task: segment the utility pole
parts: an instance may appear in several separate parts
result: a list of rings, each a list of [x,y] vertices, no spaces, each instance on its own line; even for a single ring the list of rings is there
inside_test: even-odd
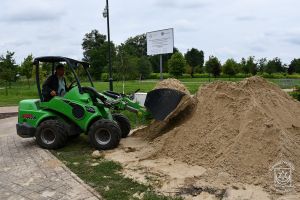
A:
[[[107,25],[108,41],[108,45],[109,43],[108,49],[109,53],[108,51],[109,63],[109,90],[112,91],[113,91],[113,83],[112,68],[111,51],[111,47],[110,34],[110,30],[109,13],[109,4],[108,0],[106,0],[106,6],[103,13],[103,17],[107,19]]]

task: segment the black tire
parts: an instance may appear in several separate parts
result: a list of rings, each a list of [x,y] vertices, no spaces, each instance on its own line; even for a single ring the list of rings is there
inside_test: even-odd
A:
[[[121,137],[121,131],[117,123],[114,122],[110,120],[105,119],[101,119],[93,123],[89,129],[88,133],[90,142],[91,142],[92,146],[98,150],[107,150],[116,148],[119,144]]]
[[[63,147],[66,143],[68,136],[64,123],[60,121],[56,120],[46,120],[39,125],[36,131],[35,137],[36,139],[37,144],[43,148],[48,149],[57,149]]]
[[[113,115],[113,119],[117,122],[121,130],[122,134],[122,138],[126,138],[129,134],[131,129],[130,121],[129,120],[125,115],[118,113],[114,113]]]

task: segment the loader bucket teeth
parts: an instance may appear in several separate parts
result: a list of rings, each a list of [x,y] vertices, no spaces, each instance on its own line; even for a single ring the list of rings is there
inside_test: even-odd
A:
[[[164,88],[162,89],[157,89],[152,91],[148,93],[145,102],[145,106],[150,113],[151,113],[153,118],[157,120],[162,121],[175,109],[180,102],[182,98],[182,97],[186,95],[184,93],[177,90]]]

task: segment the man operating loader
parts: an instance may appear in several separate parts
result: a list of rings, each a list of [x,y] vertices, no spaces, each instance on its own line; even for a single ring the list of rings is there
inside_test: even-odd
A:
[[[44,101],[48,101],[52,99],[55,96],[64,96],[64,95],[68,90],[64,76],[65,72],[64,65],[60,64],[59,63],[56,67],[56,71],[55,74],[52,75],[47,78],[47,79],[44,83],[42,89],[42,93],[44,100]]]

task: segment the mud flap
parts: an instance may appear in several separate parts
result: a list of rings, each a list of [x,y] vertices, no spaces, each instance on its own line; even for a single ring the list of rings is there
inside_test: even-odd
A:
[[[151,113],[153,118],[157,120],[162,121],[172,112],[176,109],[177,106],[180,102],[183,96],[185,96],[185,93],[172,89],[162,88],[164,89],[157,89],[152,91],[148,93],[145,102],[145,106],[150,113]]]

